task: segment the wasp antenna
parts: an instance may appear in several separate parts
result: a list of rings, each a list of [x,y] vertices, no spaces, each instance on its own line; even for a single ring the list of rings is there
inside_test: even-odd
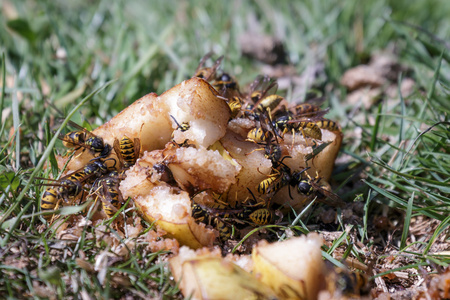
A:
[[[117,162],[116,159],[115,159],[111,157],[112,158],[105,159],[104,162],[108,161],[109,160],[114,160],[114,164],[112,168],[115,168]]]
[[[247,187],[247,189],[251,195],[254,201],[257,202],[258,202],[255,196],[251,190]]]
[[[293,198],[291,194],[291,186],[292,185],[288,184],[288,193],[291,200],[293,200]]]
[[[284,162],[283,164],[283,160],[286,158],[293,158],[290,156],[285,156],[278,162],[281,164],[288,168],[289,168]]]
[[[296,173],[299,175],[310,169],[312,167],[307,167],[303,168],[300,172]],[[307,172],[307,176],[309,177],[310,180],[311,178]]]
[[[173,120],[176,124],[178,129],[180,127],[181,127],[179,123],[177,121],[174,116],[170,115],[169,115]]]
[[[193,197],[194,198],[198,195],[206,191],[210,190],[210,188],[206,189],[205,189],[197,191],[191,196],[191,200],[193,201]]]

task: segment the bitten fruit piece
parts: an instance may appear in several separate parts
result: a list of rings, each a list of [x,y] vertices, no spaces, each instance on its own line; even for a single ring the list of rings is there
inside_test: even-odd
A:
[[[208,147],[225,135],[228,121],[230,117],[230,110],[225,101],[217,97],[218,93],[206,82],[199,78],[192,78],[177,85],[160,95],[153,93],[148,94],[137,100],[110,120],[93,131],[94,134],[102,138],[106,143],[113,145],[115,139],[121,139],[125,134],[129,139],[140,138],[141,152],[162,149],[171,139],[173,132],[176,143],[182,143],[189,138],[189,143],[204,147]],[[93,157],[87,150],[80,155],[75,157],[69,164],[67,170],[69,171],[81,168]],[[177,130],[177,125],[170,116],[176,119],[179,124],[186,122],[189,126],[189,130],[183,131]],[[62,168],[64,161],[60,162]]]
[[[210,252],[206,250],[202,250],[195,253],[191,250],[182,247],[179,255],[170,260],[170,266],[176,281],[180,281],[180,288],[183,294],[186,298],[191,297],[191,299],[206,299],[210,300],[219,299],[223,300],[230,299],[278,299],[273,291],[265,284],[259,281],[253,276],[237,265],[229,260],[221,258],[219,253]]]
[[[318,234],[312,233],[307,236],[297,237],[281,242],[270,244],[264,241],[253,248],[252,256],[254,265],[253,271],[256,277],[273,289],[275,293],[284,299],[316,299],[321,286],[324,282],[324,264],[322,260],[321,251],[322,239]]]

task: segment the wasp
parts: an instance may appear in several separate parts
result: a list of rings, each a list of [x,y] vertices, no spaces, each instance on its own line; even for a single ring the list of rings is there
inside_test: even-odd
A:
[[[63,145],[67,148],[74,148],[79,147],[80,144],[84,144],[85,142],[85,135],[84,131],[72,131],[64,135],[60,133],[59,137],[62,141]]]
[[[104,211],[108,218],[112,218],[115,214],[120,208],[123,203],[123,198],[121,193],[119,189],[119,184],[120,180],[116,177],[102,177],[96,181],[96,182],[93,186],[94,191],[93,193],[97,195],[97,198],[101,198],[102,204],[103,211]]]
[[[81,148],[88,149],[94,156],[98,154],[98,157],[105,157],[109,155],[112,149],[110,145],[104,142],[102,138],[95,135],[91,132],[71,121],[67,123],[72,127],[76,128],[78,131],[73,131],[66,134],[59,134],[58,138],[62,141],[64,146],[70,149],[77,150]]]
[[[70,200],[75,198],[83,191],[82,184],[88,178],[83,170],[76,172],[72,173],[63,179],[59,180],[59,184],[51,184],[59,187],[55,189],[64,199],[68,199]]]
[[[310,138],[321,140],[322,134],[320,128],[329,129],[329,130],[333,128],[337,124],[321,117],[328,112],[328,109],[322,110],[317,105],[308,103],[302,103],[290,110],[286,109],[280,109],[273,115],[272,126],[283,135],[288,132],[294,134],[299,131],[305,137],[312,137]],[[295,113],[291,112],[295,109]]]
[[[53,188],[49,187],[44,192],[41,198],[41,209],[44,213],[44,211],[49,211],[54,210],[57,205],[59,196],[58,192]],[[43,218],[49,219],[53,216],[51,215],[47,215]]]
[[[280,159],[282,158],[282,149],[278,141],[278,137],[282,138],[276,131],[271,124],[265,114],[260,114],[260,127],[256,127],[249,131],[247,135],[247,141],[251,141],[264,146],[264,148],[255,149],[251,152],[246,155],[248,155],[254,151],[264,150],[264,156],[271,161],[273,167],[275,168],[279,166]]]
[[[296,186],[298,193],[299,193],[310,196],[314,190],[313,186],[311,185],[311,181],[309,180],[300,180]]]
[[[260,143],[265,142],[271,139],[273,135],[272,134],[270,131],[266,131],[261,127],[255,127],[248,132],[246,141],[250,141],[256,143]]]
[[[179,131],[184,132],[190,129],[190,127],[189,123],[185,122],[184,122],[180,124],[177,121],[171,114],[170,116],[173,120],[177,126],[175,130],[181,130]]]
[[[341,129],[339,125],[335,122],[328,119],[322,118],[321,119],[313,121],[318,127],[331,131],[341,131]]]
[[[278,95],[269,95],[259,101],[259,104],[256,106],[258,111],[262,112],[267,111],[270,113],[272,111],[276,108],[277,108],[280,103],[284,100],[284,98]]]
[[[135,137],[132,141],[128,136],[124,135],[121,140],[115,139],[113,147],[115,152],[119,159],[120,164],[122,165],[122,169],[127,169],[134,165],[139,156],[140,150],[140,139]]]
[[[261,194],[274,194],[283,187],[289,184],[290,186],[297,184],[301,177],[301,174],[310,168],[305,168],[300,171],[292,173],[291,169],[282,162],[286,158],[290,158],[290,156],[285,156],[279,163],[281,167],[279,169],[274,169],[276,173],[270,174],[268,178],[260,182],[256,187],[257,191]]]
[[[368,293],[369,292],[368,285],[368,277],[360,272],[353,272],[347,269],[341,268],[337,268],[334,272],[330,272],[327,278],[327,285],[329,286],[329,290],[332,291],[337,298],[344,296],[355,298],[359,298],[359,297]]]
[[[289,172],[280,171],[282,172],[277,171],[277,173],[269,175],[270,176],[266,179],[262,180],[256,187],[258,193],[263,194],[270,194],[275,193],[290,182],[291,181]]]
[[[84,181],[86,177],[82,171],[78,171],[71,174],[59,180],[52,180],[55,182],[41,185],[51,186],[46,189],[43,194],[41,198],[41,211],[47,211],[54,210],[58,203],[60,199],[62,199],[67,202],[68,201],[76,198],[83,190],[82,182]],[[49,219],[53,216],[49,215],[44,218]],[[51,180],[51,179],[41,178],[37,179]]]
[[[43,178],[37,178],[37,179],[54,181],[51,183],[45,183],[40,185],[51,186],[45,190],[41,198],[41,210],[44,211],[54,210],[57,205],[59,200],[62,199],[66,202],[74,200],[84,191],[83,186],[86,183],[91,183],[95,181],[91,178],[96,178],[107,173],[109,169],[105,162],[108,160],[102,160],[98,158],[92,160],[89,164],[58,180]]]
[[[301,115],[306,116],[308,115],[312,116],[323,110],[319,107],[325,102],[325,97],[315,97],[315,98],[307,100],[307,102],[298,104],[292,107],[291,109],[295,114],[296,115]]]
[[[192,211],[192,216],[196,222],[201,223],[208,225],[212,225],[219,233],[219,239],[223,242],[232,238],[232,227],[223,220],[230,220],[232,213],[240,212],[240,210],[229,209],[229,207],[221,203],[217,202],[211,204],[206,207],[200,205],[194,202],[193,201],[191,205]]]
[[[255,151],[264,150],[264,154],[265,158],[270,160],[272,164],[273,167],[278,167],[280,159],[281,159],[282,155],[282,149],[280,145],[278,144],[274,144],[269,141],[264,146],[264,148],[261,148],[255,149],[245,155],[249,155]]]
[[[267,207],[261,207],[261,205],[266,205],[262,203],[258,203],[253,193],[248,189],[249,192],[252,196],[255,204],[248,205],[244,205],[242,211],[235,215],[239,220],[248,222],[254,225],[260,226],[269,224],[274,221],[274,214],[272,210]]]
[[[191,209],[191,214],[194,219],[197,223],[201,223],[210,224],[210,217],[207,211],[208,210],[203,209],[199,204],[192,202]]]
[[[219,237],[222,242],[224,242],[232,238],[232,230],[231,226],[226,223],[220,218],[216,216],[211,216],[209,212],[201,207],[201,206],[197,204],[193,204],[192,209],[192,215],[196,222],[200,222],[208,225],[212,225],[219,233]]]
[[[276,90],[277,92],[278,85],[276,81],[267,76],[263,76],[259,75],[253,82],[250,86],[250,90],[249,95],[252,102],[258,104],[257,102],[262,100],[265,96],[275,94]]]
[[[250,221],[257,225],[266,225],[272,223],[274,219],[273,211],[267,208],[261,208],[252,212],[248,217]]]
[[[306,108],[300,110],[303,114],[297,114],[294,116],[291,112],[287,112],[286,115],[276,118],[273,125],[282,130],[286,128],[288,130],[292,128],[295,130],[298,128],[303,129],[310,128],[314,128],[314,132],[318,132],[317,131],[316,127],[329,130],[330,131],[340,131],[340,126],[335,122],[328,119],[321,117],[326,114],[329,109],[322,110],[318,107],[314,105],[305,103]],[[316,137],[310,136],[312,137],[317,139]]]
[[[227,224],[220,219],[215,217],[213,221],[215,229],[219,232],[219,237],[222,242],[224,242],[232,238],[232,228]]]
[[[237,81],[227,73],[223,72],[219,77],[218,75],[214,81],[213,80],[212,86],[218,91],[221,96],[228,100],[228,99],[232,99],[234,97],[239,97],[240,95],[239,87]]]
[[[275,94],[278,87],[278,84],[273,80],[266,76],[260,76],[250,85],[250,91],[247,97],[247,102],[245,106],[246,115],[252,119],[259,120],[259,114],[267,111],[270,116],[270,112],[276,108],[284,98]]]
[[[219,232],[219,239],[223,242],[231,238],[232,234],[231,228],[217,216],[212,216],[209,211],[198,204],[192,202],[192,216],[196,222],[201,223],[199,222],[209,225],[213,225],[215,229]]]
[[[37,179],[53,181],[52,183],[45,183],[40,185],[47,186],[52,186],[53,188],[47,190],[49,194],[56,194],[67,201],[75,198],[82,192],[83,188],[83,182],[88,178],[82,168],[58,180],[49,179],[45,178],[37,178]],[[45,196],[45,192],[44,194],[43,198]]]
[[[237,215],[237,217],[241,220],[247,221],[260,226],[269,224],[273,222],[274,220],[274,216],[273,211],[267,208],[259,208],[255,210],[247,206],[243,208],[243,212]]]
[[[84,182],[85,181],[89,183],[92,183],[97,178],[101,176],[107,174],[110,169],[115,167],[116,163],[116,159],[110,158],[105,160],[99,159],[95,159],[91,160],[91,162],[81,169],[81,173],[80,176],[86,176],[82,178]],[[114,160],[114,165],[111,167],[107,167],[109,166],[105,163],[110,160]],[[90,179],[94,177],[94,180]]]
[[[172,137],[171,135],[173,145],[179,147],[188,147],[195,146],[195,144],[193,144],[189,143],[189,139],[186,139],[180,144],[174,141],[175,130],[180,130],[182,132],[184,132],[190,129],[190,127],[189,123],[185,122],[184,122],[180,124],[177,121],[171,114],[170,116],[173,120],[177,126],[176,128],[172,133]]]
[[[303,121],[291,120],[293,121],[288,121],[287,123],[292,125],[286,127],[286,129],[290,129],[293,133],[297,132],[301,132],[304,137],[308,136],[314,139],[321,140],[322,138],[322,133],[319,127],[315,122],[309,121]]]
[[[251,100],[255,103],[252,109],[255,109],[260,112],[271,111],[278,107],[278,106],[284,98],[278,95],[274,94],[268,94],[270,89],[274,91],[272,92],[276,92],[277,86],[275,82],[274,82],[268,86],[265,91],[255,91],[250,94],[250,96]]]
[[[269,159],[271,162],[273,167],[278,167],[280,159],[281,159],[282,155],[282,150],[280,145],[268,143],[264,148],[265,158]]]
[[[283,138],[277,133],[275,128],[270,120],[270,115],[266,117],[267,112],[259,113],[259,122],[256,122],[258,126],[250,130],[247,135],[247,140],[254,142],[259,144],[262,143],[270,144],[274,137],[277,144],[278,144],[278,140],[277,136]]]
[[[227,102],[231,112],[231,118],[235,118],[240,112],[242,108],[243,102],[240,97],[236,96],[234,96],[229,100]]]
[[[299,119],[294,119],[294,115],[290,111],[286,110],[279,110],[274,115],[269,124],[274,130],[278,136],[283,137],[285,133],[291,132],[293,135],[297,132],[301,133],[304,137],[308,136],[312,138],[320,140],[322,137],[322,133],[319,126],[316,123],[314,119],[303,118]]]
[[[107,173],[110,169],[107,165],[105,161],[114,160],[114,164],[112,168],[114,168],[116,161],[112,158],[104,160],[97,158],[90,161],[90,163],[68,175],[59,180],[55,180],[43,178],[39,178],[37,179],[50,180],[56,183],[42,184],[43,185],[58,186],[57,190],[59,194],[65,198],[75,198],[82,191],[82,187],[83,183],[90,183],[94,182],[96,178]]]
[[[315,178],[311,178],[307,173],[307,179],[302,179],[301,173],[298,172],[294,174],[293,173],[292,178],[291,185],[296,187],[297,192],[308,196],[312,194],[313,192],[317,193],[319,197],[319,202],[326,198],[330,199],[324,203],[334,206],[339,207],[344,206],[344,202],[339,196],[332,192],[330,190],[329,186],[325,185],[320,185],[321,178],[317,173]]]
[[[288,125],[288,122],[294,119],[294,116],[292,112],[288,110],[284,109],[285,110],[279,110],[275,113],[274,114],[271,119],[272,127],[281,132],[285,131],[285,128],[290,125]]]
[[[237,81],[233,78],[227,73],[223,72],[221,75],[221,76],[216,77],[216,78],[212,85],[213,85],[214,88],[219,91],[223,89],[238,89],[238,85]]]
[[[277,144],[268,143],[263,147],[265,148],[261,148],[255,149],[249,153],[245,154],[249,156],[252,152],[260,150],[264,150],[264,154],[265,158],[270,160],[272,164],[273,167],[278,167],[280,159],[281,159],[282,155],[282,150],[281,146]]]
[[[293,107],[293,111],[294,110],[296,115],[311,114],[313,114],[321,110],[319,106],[313,104],[307,103],[302,103]]]
[[[112,171],[111,171],[105,175],[103,176],[106,177],[110,177],[115,178],[119,180],[121,180],[125,179],[125,170],[117,171],[118,170],[114,170]]]
[[[335,122],[317,115],[313,117],[304,119],[296,120],[290,120],[286,122],[287,124],[286,128],[291,128],[295,131],[301,131],[304,135],[312,137],[312,138],[320,140],[322,135],[320,128],[325,129],[331,131],[341,131],[340,126]]]
[[[234,209],[228,206],[227,204],[220,202],[209,203],[209,204],[205,206],[192,202],[192,215],[197,222],[202,222],[206,224],[211,224],[214,218],[219,217],[226,220],[231,218],[232,214],[237,213],[242,211],[239,209]],[[221,200],[216,199],[217,201]]]
[[[199,65],[196,70],[195,73],[194,77],[198,77],[203,79],[207,81],[209,81],[213,79],[215,75],[217,70],[221,63],[224,57],[222,56],[217,59],[214,63],[212,67],[204,67],[205,62],[211,57],[213,53],[211,52],[205,55],[200,61]]]
[[[314,119],[310,118],[306,118],[303,116],[294,116],[293,113],[288,110],[278,110],[274,115],[271,121],[271,126],[282,136],[288,132],[294,134],[297,132],[301,132],[305,138],[307,136],[320,140],[322,138],[322,134],[320,129],[318,125],[316,124]],[[323,111],[319,114],[324,114],[327,112]]]
[[[250,103],[246,100],[241,104],[241,107],[242,117],[248,118],[248,119],[256,121],[259,121],[260,112],[254,112],[255,108],[255,105]]]

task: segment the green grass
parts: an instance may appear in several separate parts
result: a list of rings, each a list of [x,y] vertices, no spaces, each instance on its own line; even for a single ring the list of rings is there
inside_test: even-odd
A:
[[[363,223],[353,224],[352,232],[370,248],[378,246],[369,232],[374,216],[380,215],[383,209],[403,216],[389,246],[410,261],[399,270],[428,265],[448,266],[450,258],[434,254],[433,246],[449,228],[450,181],[450,156],[450,72],[449,63],[450,1],[363,1],[298,1],[294,3],[267,0],[258,2],[178,1],[150,2],[146,1],[92,1],[74,4],[64,1],[10,1],[1,3],[0,43],[2,84],[0,108],[2,116],[0,162],[0,270],[0,294],[1,298],[33,296],[40,298],[39,288],[56,297],[70,297],[82,292],[97,298],[114,298],[126,295],[141,297],[149,295],[165,298],[179,298],[177,284],[171,281],[166,263],[158,259],[164,254],[147,252],[145,241],[135,238],[135,247],[128,258],[107,266],[104,277],[77,264],[77,258],[85,257],[94,266],[96,256],[109,250],[104,243],[85,237],[95,233],[93,226],[86,226],[81,239],[61,248],[53,228],[43,229],[39,201],[43,188],[35,184],[33,177],[45,177],[51,172],[55,174],[54,154],[66,151],[51,132],[60,125],[55,120],[61,118],[95,128],[109,119],[135,100],[150,92],[161,93],[192,75],[202,56],[213,49],[217,55],[225,55],[223,68],[236,76],[242,85],[251,82],[261,71],[261,63],[241,55],[238,37],[251,28],[251,20],[257,20],[256,31],[277,36],[285,45],[290,63],[298,74],[323,63],[323,72],[308,86],[325,92],[330,117],[340,122],[345,136],[342,154],[350,158],[336,167],[333,181],[343,189],[336,192],[348,201],[361,200],[365,203]],[[339,83],[346,69],[368,61],[374,52],[393,47],[401,64],[407,68],[398,79],[398,83],[408,77],[415,79],[414,92],[393,103],[382,97],[375,105],[352,114],[353,106],[345,102],[347,91]],[[406,229],[414,219],[422,215],[438,223],[428,239],[411,243],[411,233]],[[339,247],[350,250],[345,254],[363,258],[364,251],[354,245],[349,235],[344,234],[323,254],[328,258]],[[314,221],[307,213],[298,218],[292,217],[291,227],[297,232],[307,232]],[[46,161],[53,162],[53,168],[42,169]],[[119,276],[125,278],[122,284],[113,283]],[[114,228],[106,224],[107,231],[114,235]],[[24,265],[11,264],[21,259]]]

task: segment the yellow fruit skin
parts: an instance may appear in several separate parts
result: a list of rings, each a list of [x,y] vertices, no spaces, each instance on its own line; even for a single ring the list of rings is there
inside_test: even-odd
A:
[[[307,292],[304,286],[301,281],[297,281],[290,278],[284,274],[275,266],[269,262],[263,257],[259,254],[257,250],[253,250],[252,257],[254,264],[254,272],[258,274],[260,280],[264,283],[271,287],[282,299],[307,299]]]
[[[182,275],[183,281],[180,286],[183,291],[184,296],[188,297],[192,296],[192,299],[225,300],[230,299],[277,299],[272,290],[266,285],[258,280],[249,273],[233,263],[218,257],[199,257],[185,261],[182,266],[183,271]]]
[[[168,237],[175,238],[181,245],[185,245],[193,249],[196,249],[204,247],[211,247],[215,238],[215,235],[213,231],[204,227],[204,225],[200,225],[195,223],[193,219],[189,217],[184,223],[176,223],[159,219],[155,219],[151,214],[147,212],[145,205],[141,205],[142,198],[135,200],[137,206],[142,213],[142,217],[149,223],[153,223],[166,232]]]
[[[272,244],[260,243],[254,247],[252,252],[253,268],[253,274],[262,282],[266,284],[282,299],[293,299],[312,300],[316,299],[324,281],[324,268],[320,248],[322,242],[320,236],[311,234],[306,237],[297,237],[285,241]]]

